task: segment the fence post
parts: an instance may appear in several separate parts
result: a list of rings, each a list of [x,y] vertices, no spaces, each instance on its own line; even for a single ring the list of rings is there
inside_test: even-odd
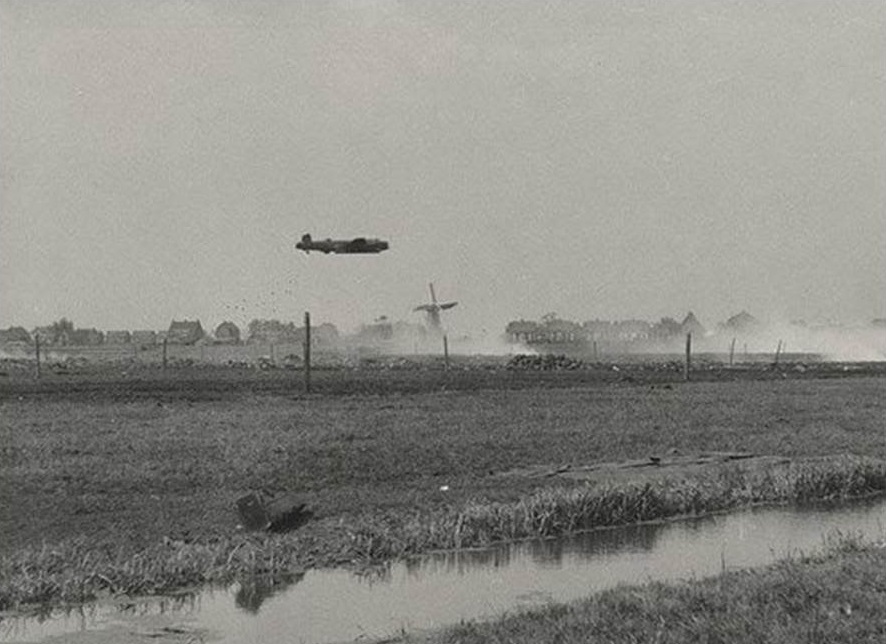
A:
[[[165,371],[167,368],[168,363],[167,356],[168,358],[167,348],[168,340],[164,336],[162,344],[162,369]]]
[[[734,353],[735,347],[736,339],[737,338],[733,337],[730,347],[729,356],[729,367],[733,366]]]
[[[691,333],[687,333],[686,337],[685,352],[684,376],[684,380],[688,382],[690,378],[691,358]]]
[[[41,377],[41,367],[40,334],[36,332],[35,337],[36,366],[36,377],[39,378]]]
[[[304,354],[304,365],[305,389],[306,393],[310,393],[311,389],[311,330],[310,313],[305,311],[305,331]]]
[[[782,342],[781,338],[778,342],[775,354],[774,363],[774,365],[778,365],[779,361],[779,357],[782,350]]]

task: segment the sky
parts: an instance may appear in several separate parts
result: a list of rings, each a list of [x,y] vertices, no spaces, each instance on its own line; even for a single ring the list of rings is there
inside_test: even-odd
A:
[[[372,0],[238,1],[0,0],[0,327],[45,325],[64,316],[80,327],[163,330],[172,319],[200,319],[205,327],[260,318],[329,321],[346,331],[382,316],[418,322],[432,281],[440,299],[460,302],[443,316],[451,332],[499,334],[510,319],[537,319],[550,312],[570,320],[683,317],[690,309],[709,327],[744,309],[763,320],[861,322],[886,317],[886,6],[881,0],[702,1]],[[304,232],[319,238],[379,237],[390,241],[390,251],[367,256],[304,254],[293,247]]]

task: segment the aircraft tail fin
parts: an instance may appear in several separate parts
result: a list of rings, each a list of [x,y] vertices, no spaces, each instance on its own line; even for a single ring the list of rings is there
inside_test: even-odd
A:
[[[296,248],[300,249],[309,254],[312,241],[311,234],[303,234],[300,242],[296,244]]]

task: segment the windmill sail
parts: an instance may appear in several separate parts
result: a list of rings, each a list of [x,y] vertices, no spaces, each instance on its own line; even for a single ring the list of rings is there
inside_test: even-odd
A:
[[[432,330],[437,331],[441,331],[441,323],[440,312],[452,308],[459,303],[455,301],[449,302],[438,303],[434,288],[433,283],[429,283],[429,289],[431,297],[431,302],[426,304],[422,304],[415,307],[413,311],[422,311],[427,313],[428,327]]]

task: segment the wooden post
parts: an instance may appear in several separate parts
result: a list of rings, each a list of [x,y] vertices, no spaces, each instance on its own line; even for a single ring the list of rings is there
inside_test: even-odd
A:
[[[162,369],[166,371],[168,364],[168,339],[164,337],[162,344]]]
[[[777,348],[776,349],[774,361],[774,365],[778,365],[779,361],[779,357],[782,349],[782,340],[778,340]]]
[[[684,381],[689,381],[690,377],[691,357],[691,333],[687,333],[686,337],[685,352],[684,377]]]
[[[730,347],[729,356],[729,367],[733,366],[734,354],[736,339],[737,338],[733,337]]]
[[[747,363],[748,359],[748,354],[747,343],[743,343],[744,362]]]
[[[598,348],[597,339],[593,340],[593,358],[594,362],[598,362]]]
[[[305,389],[305,393],[310,393],[311,389],[311,332],[310,313],[305,311],[304,321],[305,319],[304,363]]]
[[[443,337],[444,361],[446,370],[449,370],[450,366],[449,357],[448,342],[448,338],[446,334],[444,334]]]
[[[39,333],[35,333],[35,342],[36,364],[36,377],[39,378],[41,377],[41,362],[40,341],[40,337]]]
[[[269,355],[271,362],[271,364],[276,366],[275,348],[273,343],[271,342],[269,345]]]

